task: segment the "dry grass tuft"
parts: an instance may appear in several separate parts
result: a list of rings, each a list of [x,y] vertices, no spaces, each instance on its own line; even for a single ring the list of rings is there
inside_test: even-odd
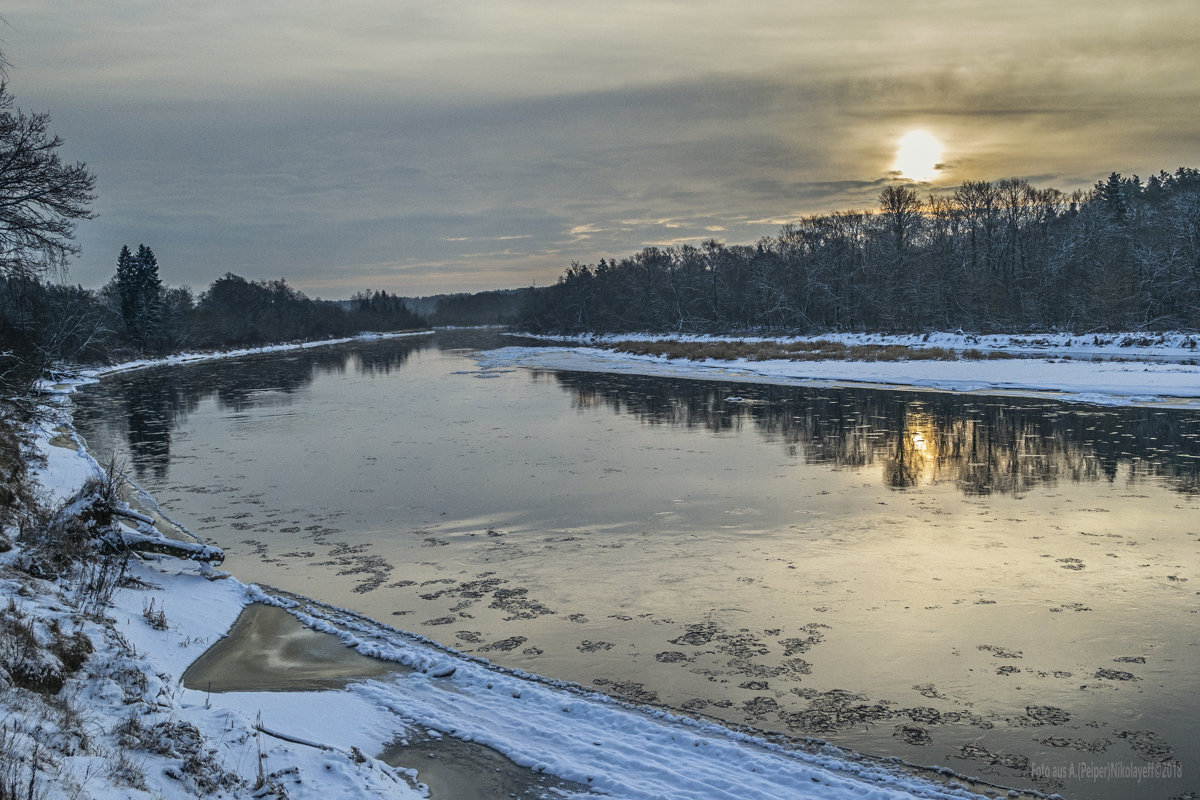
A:
[[[963,360],[978,360],[1016,357],[1008,353],[970,349],[959,352],[951,348],[935,347],[913,347],[897,344],[848,345],[842,342],[816,339],[797,342],[748,342],[743,340],[696,342],[661,340],[648,342],[628,341],[615,343],[611,348],[617,352],[701,361],[709,360],[728,361],[743,359],[750,361],[781,360],[802,361],[844,360],[849,361],[884,362],[924,360],[950,361]]]
[[[156,630],[164,631],[168,629],[168,621],[164,609],[160,607],[156,609],[156,600],[151,598],[148,605],[144,605],[142,614],[147,623]]]

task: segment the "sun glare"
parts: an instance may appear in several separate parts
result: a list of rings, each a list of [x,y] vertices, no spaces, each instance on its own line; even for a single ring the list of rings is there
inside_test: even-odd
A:
[[[896,158],[892,169],[906,178],[919,182],[929,182],[937,176],[944,148],[939,140],[925,130],[918,129],[907,132],[898,142]]]

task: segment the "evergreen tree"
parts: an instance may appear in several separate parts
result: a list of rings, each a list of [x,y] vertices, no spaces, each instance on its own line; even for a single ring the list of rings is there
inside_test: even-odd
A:
[[[143,290],[143,296],[152,299],[156,302],[161,288],[161,281],[159,275],[157,259],[152,250],[143,244],[139,244],[139,248],[135,257],[139,276],[139,282]]]
[[[136,306],[137,264],[127,245],[123,245],[118,257],[115,281],[120,304],[121,315],[127,329],[133,329]]]
[[[115,281],[127,338],[141,349],[157,344],[161,326],[161,281],[158,274],[157,259],[150,248],[141,243],[136,255],[131,254],[127,246],[123,246],[118,258],[117,271]]]
[[[1123,178],[1119,173],[1113,172],[1106,181],[1098,182],[1095,186],[1095,193],[1098,200],[1102,202],[1108,211],[1115,219],[1123,221],[1130,211],[1133,204],[1143,193],[1143,187],[1140,179],[1136,174],[1130,178]]]

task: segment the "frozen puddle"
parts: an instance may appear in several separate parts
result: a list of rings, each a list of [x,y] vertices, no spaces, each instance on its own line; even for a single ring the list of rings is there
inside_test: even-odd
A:
[[[216,642],[185,671],[182,681],[187,688],[211,693],[312,691],[344,688],[350,682],[410,671],[406,667],[363,655],[331,634],[306,627],[284,608],[254,602],[243,610],[227,636]],[[431,730],[409,735],[388,745],[379,758],[390,765],[417,771],[419,780],[427,785],[431,797],[459,800],[487,800],[494,797],[529,798],[543,797],[549,789],[569,786],[565,781],[518,766],[491,748],[441,735]],[[574,786],[573,791],[587,791],[586,787]]]
[[[363,655],[333,636],[307,628],[285,609],[255,602],[245,608],[226,637],[216,642],[187,669],[181,679],[184,686],[193,690],[216,692],[303,691],[342,688],[352,681],[389,675],[407,668],[399,664],[386,662]]]
[[[495,798],[535,798],[563,796],[550,791],[556,789],[587,793],[587,787],[570,784],[554,777],[521,767],[489,747],[440,735],[434,731],[389,745],[379,757],[390,766],[416,770],[419,781],[425,784],[434,800],[491,800]]]

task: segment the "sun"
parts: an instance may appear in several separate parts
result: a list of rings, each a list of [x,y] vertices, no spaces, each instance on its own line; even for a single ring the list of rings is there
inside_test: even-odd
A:
[[[926,130],[916,129],[906,133],[898,142],[896,158],[892,169],[903,177],[918,182],[928,182],[937,177],[944,149],[940,141]]]

